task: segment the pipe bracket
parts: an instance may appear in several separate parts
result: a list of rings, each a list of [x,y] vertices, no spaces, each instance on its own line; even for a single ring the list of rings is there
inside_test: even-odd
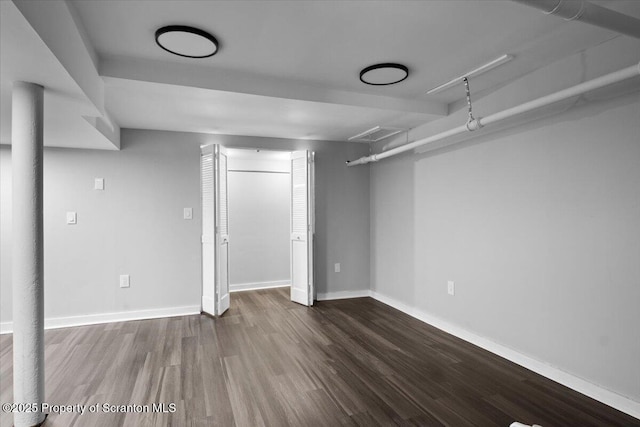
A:
[[[562,4],[562,0],[558,0],[558,2],[556,6],[552,9],[548,11],[543,11],[544,14],[551,15],[555,14],[558,10]]]
[[[472,132],[473,131],[481,129],[483,126],[480,122],[481,118],[476,118],[478,119],[469,120],[465,125],[468,131]]]
[[[580,3],[580,7],[577,13],[573,16],[568,18],[564,18],[566,22],[567,21],[579,20],[583,14],[585,9],[585,2],[583,1]]]

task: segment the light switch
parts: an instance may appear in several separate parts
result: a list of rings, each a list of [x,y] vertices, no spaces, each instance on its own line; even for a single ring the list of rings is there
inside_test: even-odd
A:
[[[104,190],[104,179],[102,178],[95,178],[94,185],[94,189],[97,190]]]
[[[335,273],[340,273],[341,271],[341,267],[340,263],[335,263],[334,265],[334,269]]]
[[[77,216],[76,212],[67,212],[66,215],[66,220],[68,225],[72,225],[77,224]]]
[[[129,288],[130,286],[130,276],[128,275],[120,275],[120,288]]]
[[[192,208],[184,208],[183,218],[186,220],[190,220],[193,219],[193,212]]]

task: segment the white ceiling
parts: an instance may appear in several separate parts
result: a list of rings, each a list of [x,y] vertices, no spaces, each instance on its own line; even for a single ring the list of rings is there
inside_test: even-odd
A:
[[[505,53],[515,55],[515,60],[471,81],[472,92],[484,94],[554,61],[617,36],[617,34],[579,22],[568,22],[511,1],[252,1],[137,1],[92,1],[76,0],[66,3],[87,48],[83,54],[92,59],[104,81],[104,109],[120,127],[313,139],[342,140],[377,125],[411,128],[447,114],[449,104],[464,97],[461,86],[430,96],[425,91]],[[217,55],[202,60],[176,57],[156,46],[153,34],[157,28],[172,24],[192,25],[213,33],[221,44]],[[22,43],[26,30],[7,29],[2,21],[2,108],[7,109],[6,83],[13,79],[29,79],[31,75],[5,71],[5,60],[15,52],[27,52],[35,59],[51,43]],[[360,69],[378,62],[400,62],[410,68],[410,78],[394,86],[366,86],[358,79]],[[602,1],[597,3],[640,18],[640,1]],[[44,70],[61,68],[49,52],[50,61],[41,61],[37,68]],[[52,73],[54,82],[47,82],[47,89],[66,82],[63,73]],[[3,110],[3,144],[5,140],[6,118]],[[5,36],[14,30],[16,37]],[[68,86],[64,93],[74,92]]]

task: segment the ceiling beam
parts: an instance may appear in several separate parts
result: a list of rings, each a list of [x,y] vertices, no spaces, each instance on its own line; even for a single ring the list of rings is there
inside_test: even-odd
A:
[[[104,77],[108,77],[190,87],[271,97],[387,110],[394,110],[399,112],[423,114],[437,117],[446,116],[448,112],[447,104],[439,102],[383,96],[331,89],[291,80],[249,73],[188,64],[127,57],[107,57],[100,60],[99,73]]]
[[[104,84],[101,80],[86,43],[66,2],[54,1],[43,1],[13,0],[13,2],[29,24],[89,99],[100,113],[104,113]]]
[[[9,74],[3,73],[2,80],[3,88],[9,87],[13,80],[32,80],[45,87],[45,116],[54,115],[59,122],[77,123],[86,123],[77,127],[91,125],[95,136],[102,141],[98,144],[106,149],[120,149],[120,127],[111,120],[105,108],[105,85],[97,70],[97,55],[87,38],[86,32],[73,7],[65,1],[38,1],[14,0],[10,2],[2,2],[3,14],[11,14],[11,40],[7,41],[13,45],[4,46],[2,59],[11,63]],[[45,146],[65,146],[67,140],[73,132],[69,131],[69,136],[51,131],[45,127]],[[21,52],[26,44],[37,49],[21,56],[12,53]],[[10,139],[3,134],[2,143],[9,143]],[[8,91],[3,90],[2,97],[8,96]],[[38,78],[42,74],[47,76],[43,79]],[[6,120],[3,114],[2,121]]]

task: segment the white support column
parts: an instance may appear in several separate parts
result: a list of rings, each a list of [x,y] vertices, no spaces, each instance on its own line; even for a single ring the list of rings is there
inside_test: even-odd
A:
[[[44,299],[43,276],[43,98],[44,88],[36,84],[24,82],[15,82],[13,87],[12,102],[12,190],[13,196],[12,273],[13,295],[13,386],[15,403],[38,404],[37,412],[14,412],[14,423],[15,427],[29,427],[39,425],[44,421],[45,415],[39,410],[44,398]]]

